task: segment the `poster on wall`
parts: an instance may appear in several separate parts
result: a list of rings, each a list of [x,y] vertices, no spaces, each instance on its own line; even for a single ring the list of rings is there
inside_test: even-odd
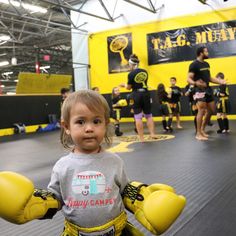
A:
[[[210,58],[215,58],[232,56],[236,56],[236,19],[235,21],[219,22],[217,23],[204,25],[161,32],[158,32],[147,34],[148,60],[148,64],[151,65],[163,63],[177,62],[194,60],[196,57],[196,51],[198,47],[202,46],[206,46],[208,49]]]
[[[128,63],[129,57],[132,53],[132,36],[130,32],[126,34],[111,36],[107,37],[108,55],[108,59],[109,73],[118,73],[125,72],[129,71],[129,67]]]

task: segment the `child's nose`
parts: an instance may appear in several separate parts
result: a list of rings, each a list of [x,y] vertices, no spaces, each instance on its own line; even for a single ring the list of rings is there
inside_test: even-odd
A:
[[[88,132],[92,132],[94,129],[94,125],[91,123],[87,123],[85,127],[85,131]]]

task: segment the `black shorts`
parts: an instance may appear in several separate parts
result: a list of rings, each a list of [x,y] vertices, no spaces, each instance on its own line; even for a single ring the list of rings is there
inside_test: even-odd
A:
[[[126,101],[127,99],[128,106],[132,107],[134,105],[133,94],[132,92],[130,95],[129,93],[126,97]]]
[[[151,114],[151,99],[149,91],[141,91],[143,92],[138,91],[134,91],[132,94],[133,99],[134,103],[133,106],[134,114],[138,114],[142,112],[145,114]]]
[[[229,100],[227,99],[220,99],[217,103],[216,107],[217,113],[227,113],[225,114],[229,113]]]
[[[167,115],[172,114],[172,109],[170,107],[169,103],[163,103],[165,104],[161,104],[160,107],[160,112],[162,116],[169,116]]]
[[[170,107],[171,109],[173,114],[177,114],[181,112],[181,109],[180,102],[176,103],[170,103]]]
[[[205,89],[196,88],[195,93],[193,96],[194,100],[197,102],[199,101],[209,103],[213,101],[214,101],[214,97],[212,88],[210,87],[208,87]]]
[[[196,116],[198,112],[198,107],[197,109],[196,102],[194,101],[192,102],[190,102],[190,108],[192,115]]]
[[[126,98],[130,111],[131,114],[135,113],[134,112],[133,108],[134,104],[133,94],[131,93],[132,94],[128,94]]]

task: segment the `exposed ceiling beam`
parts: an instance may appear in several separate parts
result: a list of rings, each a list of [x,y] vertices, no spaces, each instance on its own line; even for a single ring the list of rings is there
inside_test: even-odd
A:
[[[148,8],[140,4],[130,0],[122,0],[124,1],[132,4],[143,9],[153,13],[154,13],[155,15],[156,11],[153,4],[151,0],[148,0],[148,2],[151,8]]]
[[[72,26],[69,24],[65,24],[59,23],[52,21],[49,22],[46,20],[35,18],[24,15],[19,15],[14,13],[1,10],[0,9],[0,13],[2,13],[18,17],[25,19],[36,21],[42,23],[43,23],[55,26],[62,27],[69,29],[79,30],[79,31],[87,33],[87,31],[82,29],[70,27]],[[41,24],[43,25],[45,24]]]
[[[107,18],[100,16],[96,15],[91,13],[85,12],[79,9],[73,8],[75,7],[71,7],[64,5],[60,4],[46,0],[41,0],[41,1],[55,6],[62,7],[69,10],[81,13],[82,14],[88,15],[93,17],[108,21],[113,22],[114,22],[114,19],[113,18],[109,19],[111,18]]]
[[[73,25],[74,28],[76,28],[75,24],[74,24],[69,15],[63,7],[60,7],[61,10],[68,20],[70,21],[71,25]],[[61,1],[59,0],[57,0],[60,5],[61,3]]]
[[[153,3],[152,4],[152,0],[147,0],[151,9],[156,12],[156,10]]]
[[[8,27],[4,24],[5,23],[0,20],[0,23],[4,28],[10,35],[12,38],[12,39],[17,40],[14,35],[14,33],[13,35],[11,31],[9,31]]]
[[[0,45],[0,49],[12,49],[13,47],[16,48],[26,49],[27,48],[33,48],[33,46],[28,46],[24,45],[20,46],[21,45],[17,46],[5,45],[1,46]]]
[[[30,21],[24,21],[24,26],[25,24],[30,25],[32,25],[45,28],[50,29],[51,29],[62,32],[69,33],[70,31],[69,27],[68,29],[62,29],[58,27],[54,27],[48,26],[48,24],[46,25],[37,23]],[[0,19],[8,21],[12,21],[17,22],[22,24],[22,20],[20,20],[13,18],[9,18],[2,15],[0,15]],[[46,33],[45,34],[46,36]]]
[[[37,33],[32,31],[28,31],[24,30],[24,33],[33,35],[43,37],[43,36],[41,33]],[[20,32],[20,34],[22,30],[20,29],[12,28],[10,31],[13,32]],[[7,31],[9,33],[9,30],[3,27],[0,27],[0,30]],[[47,35],[44,35],[44,37],[45,36]],[[16,41],[18,41],[17,39]]]
[[[103,8],[108,17],[111,21],[115,21],[114,20],[110,14],[102,0],[98,0]]]

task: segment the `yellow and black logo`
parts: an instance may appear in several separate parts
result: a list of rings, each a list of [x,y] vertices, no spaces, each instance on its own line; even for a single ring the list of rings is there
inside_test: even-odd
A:
[[[111,41],[110,46],[110,50],[115,53],[119,53],[121,60],[120,65],[123,66],[127,65],[128,63],[128,62],[124,55],[124,49],[127,48],[128,44],[128,38],[126,36],[122,35],[116,37]]]
[[[139,143],[139,139],[137,135],[131,135],[129,136],[115,137],[113,141],[114,145],[114,146],[108,149],[108,151],[113,152],[130,152],[134,151],[134,148],[129,148],[130,145],[134,143]],[[160,134],[162,135],[157,135],[153,138],[149,135],[145,135],[144,137],[144,141],[147,142],[151,142],[162,141],[175,138],[175,136],[173,135],[168,135]]]
[[[128,60],[129,57],[132,53],[132,38],[131,33],[126,34],[111,36],[107,38],[108,48],[108,57],[109,69],[109,73],[114,73],[125,72],[129,71],[129,67]]]

